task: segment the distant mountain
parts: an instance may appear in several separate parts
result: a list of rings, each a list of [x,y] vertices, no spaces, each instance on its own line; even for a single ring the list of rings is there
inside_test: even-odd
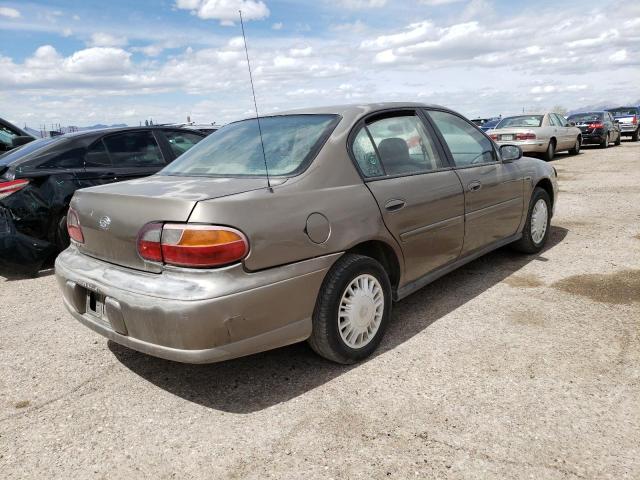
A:
[[[569,111],[567,115],[571,115],[571,114],[589,111],[597,111],[604,110],[617,107],[624,106],[619,103],[607,102],[601,102],[603,103],[588,105],[583,107],[572,109],[574,110]],[[635,102],[631,102],[624,105],[625,106],[633,106],[640,105],[640,98]]]

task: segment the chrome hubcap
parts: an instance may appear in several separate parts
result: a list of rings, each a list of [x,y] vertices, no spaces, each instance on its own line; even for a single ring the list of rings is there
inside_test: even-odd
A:
[[[373,275],[363,274],[352,280],[343,293],[340,303],[338,315],[338,326],[341,338],[350,348],[360,348],[365,346],[373,339],[379,328],[384,314],[384,295],[382,287],[378,280]]]
[[[534,243],[539,244],[543,239],[547,230],[548,216],[548,210],[546,202],[542,199],[539,199],[534,206],[531,217],[531,236]]]

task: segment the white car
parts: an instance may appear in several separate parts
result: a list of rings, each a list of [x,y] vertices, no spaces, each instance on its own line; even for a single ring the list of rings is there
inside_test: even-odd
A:
[[[568,123],[562,115],[551,112],[537,114],[525,114],[503,118],[494,129],[489,132],[490,137],[498,144],[514,144],[520,146],[524,153],[543,155],[544,160],[549,161],[553,159],[556,152],[567,151],[572,154],[578,154],[582,143],[582,137],[580,129]]]

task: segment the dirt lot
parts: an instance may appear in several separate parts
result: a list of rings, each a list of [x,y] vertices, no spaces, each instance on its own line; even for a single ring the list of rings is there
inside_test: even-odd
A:
[[[504,248],[438,281],[395,306],[392,324],[378,354],[367,362],[351,367],[336,366],[317,357],[303,344],[217,365],[189,366],[154,359],[108,342],[73,320],[64,312],[52,274],[29,280],[0,281],[0,475],[4,478],[361,478],[640,478],[640,143],[626,143],[605,151],[591,147],[575,158],[562,154],[553,162],[560,175],[561,192],[548,249],[538,256],[522,257]]]

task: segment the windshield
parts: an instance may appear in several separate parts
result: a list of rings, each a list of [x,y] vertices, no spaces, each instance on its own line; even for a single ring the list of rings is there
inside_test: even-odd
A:
[[[0,165],[5,166],[15,161],[23,158],[58,142],[65,137],[59,136],[57,137],[37,139],[20,147],[14,149],[0,156]]]
[[[614,117],[623,116],[627,116],[636,115],[639,113],[638,108],[634,107],[621,107],[617,108],[608,110]]]
[[[576,114],[569,116],[568,121],[579,123],[584,123],[596,121],[602,121],[605,115],[601,112],[589,112],[587,113]]]
[[[256,118],[227,125],[204,139],[161,171],[161,175],[190,176],[265,176],[265,156],[270,175],[279,176],[293,174],[305,168],[315,155],[340,119],[335,115],[285,115],[281,116],[265,117],[260,119],[264,149],[264,157]]]
[[[507,117],[501,120],[496,127],[496,129],[512,127],[540,127],[542,123],[543,117],[542,115],[524,115],[520,116]]]

